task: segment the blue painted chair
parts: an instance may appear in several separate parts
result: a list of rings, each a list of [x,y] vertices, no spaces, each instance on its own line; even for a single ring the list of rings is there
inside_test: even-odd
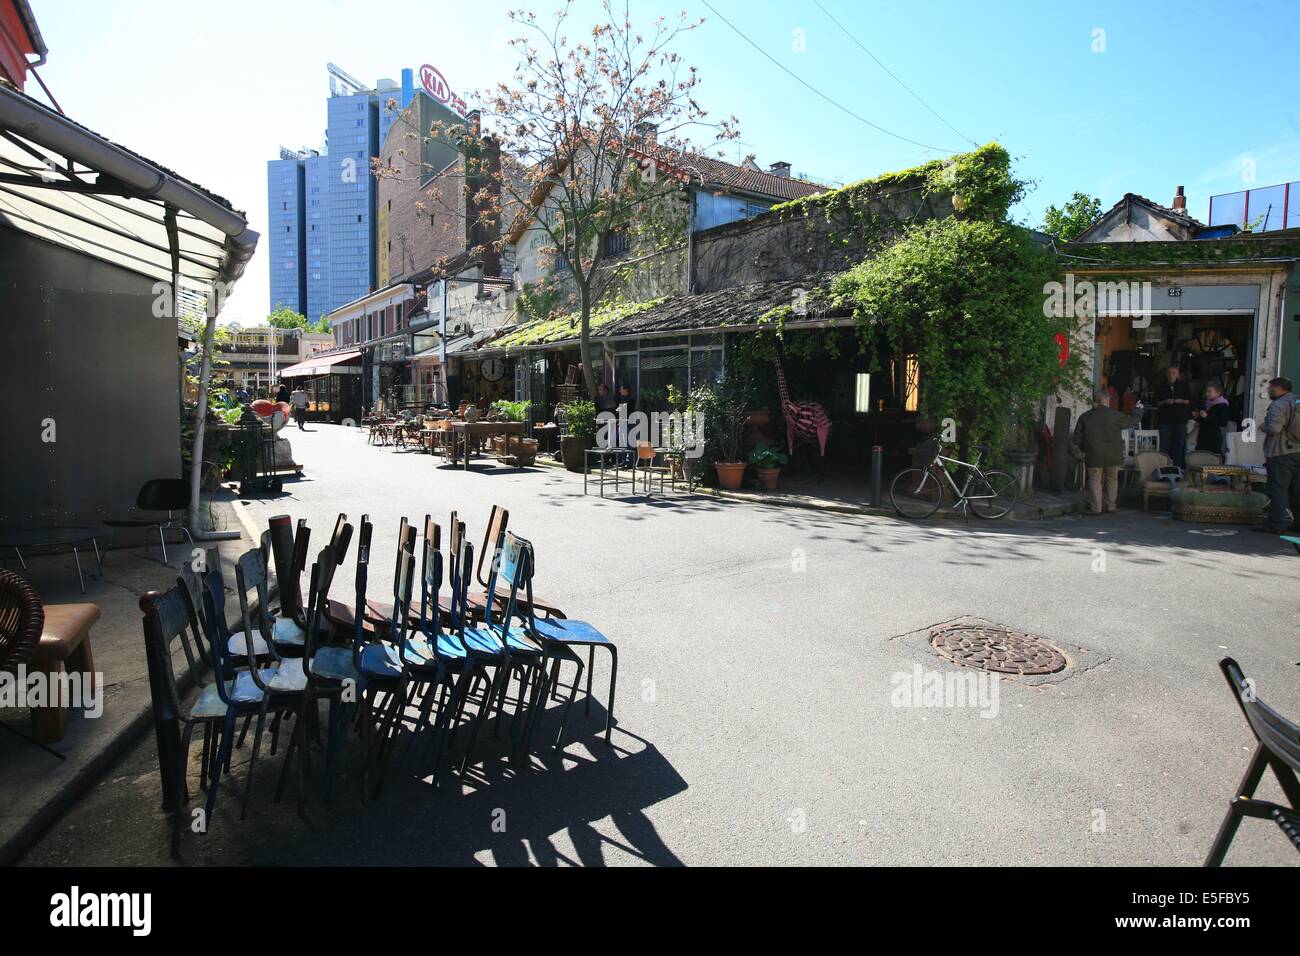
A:
[[[207,789],[207,773],[211,760],[212,739],[224,718],[226,708],[211,684],[205,684],[199,674],[200,662],[207,660],[202,648],[198,618],[186,580],[178,578],[176,586],[165,593],[149,592],[139,602],[145,614],[143,623],[150,668],[158,673],[165,700],[154,700],[155,722],[169,710],[182,726],[179,751],[169,763],[176,776],[169,787],[164,787],[164,795],[170,790],[173,799],[171,856],[178,857],[185,813],[189,798],[187,783],[190,746],[194,729],[203,727],[203,753],[200,765],[200,789]],[[175,640],[181,644],[190,673],[201,687],[198,697],[188,709],[182,705],[174,664],[172,645]],[[151,677],[151,693],[157,692]],[[160,759],[160,764],[166,766],[168,762]],[[160,753],[163,748],[160,735]]]
[[[519,538],[525,572],[523,580],[525,595],[524,607],[529,610],[526,617],[529,633],[543,645],[555,661],[578,659],[574,649],[587,647],[589,658],[586,674],[586,713],[590,715],[592,695],[592,680],[595,648],[603,648],[610,654],[611,666],[605,733],[606,744],[611,742],[618,667],[617,646],[595,626],[585,621],[553,617],[539,618],[532,614],[530,596],[535,557],[532,544]],[[560,746],[572,699],[572,693],[565,709],[556,739],[556,747]],[[547,693],[552,697],[559,680],[559,671],[557,665],[552,672]],[[582,673],[579,659],[579,671],[570,689],[574,694]]]
[[[306,618],[303,666],[307,684],[301,699],[299,714],[286,754],[275,801],[280,800],[295,753],[300,757],[300,775],[297,812],[302,816],[305,791],[310,774],[310,742],[307,738],[308,730],[318,718],[318,702],[324,698],[328,704],[328,723],[323,794],[325,803],[329,805],[341,738],[345,731],[349,705],[357,699],[363,681],[354,667],[350,648],[320,645],[314,636],[321,633],[326,598],[338,565],[331,545],[327,545],[319,554],[312,568]],[[346,525],[342,537],[344,548],[351,534],[351,525]]]
[[[527,627],[513,624],[517,617],[526,624],[519,602],[521,586],[526,582],[527,564],[522,549],[523,540],[507,532],[499,559],[492,565],[489,593],[496,594],[498,579],[509,582],[505,605],[498,616],[490,611],[483,626],[464,629],[461,637],[467,656],[467,676],[481,669],[491,668],[494,673],[488,692],[487,705],[481,709],[474,722],[469,743],[461,768],[462,776],[468,769],[483,722],[491,717],[494,705],[498,716],[498,732],[504,717],[510,681],[517,677],[520,686],[512,729],[515,755],[519,754],[527,740],[528,702],[539,698],[533,687],[545,688],[548,659],[545,646],[534,639]],[[465,541],[461,566],[462,586],[469,580],[469,569],[473,567],[473,547]]]
[[[222,772],[228,772],[237,723],[239,717],[254,718],[262,713],[265,692],[253,675],[253,671],[261,671],[263,680],[269,678],[275,667],[261,664],[246,654],[236,656],[231,648],[234,641],[224,617],[224,590],[219,569],[213,568],[202,576],[202,589],[204,633],[209,645],[209,653],[216,677],[212,685],[204,690],[195,706],[221,716],[221,725],[212,754],[212,763],[208,771],[209,783],[206,818],[211,823]],[[244,805],[251,790],[251,762],[250,775],[246,782]]]
[[[241,818],[246,814],[252,779],[268,714],[271,715],[271,755],[275,754],[281,721],[299,712],[308,681],[302,657],[281,657],[271,636],[272,631],[267,570],[264,554],[259,548],[242,554],[236,565],[237,592],[244,638],[251,649],[253,635],[260,635],[267,650],[265,662],[260,666],[250,666],[247,672],[262,693],[261,706],[257,715]],[[257,594],[256,619],[248,601],[249,590]],[[250,649],[245,656],[253,656]]]
[[[354,623],[353,664],[361,676],[362,730],[365,746],[365,759],[363,777],[363,798],[370,797],[372,773],[375,777],[374,796],[380,793],[394,738],[400,730],[411,687],[402,663],[402,651],[410,631],[410,597],[413,584],[415,531],[403,517],[399,527],[397,558],[395,563],[391,613],[387,627],[381,630],[365,627],[365,615],[356,615]],[[358,554],[356,607],[366,607],[365,597],[371,552],[369,541],[371,534],[370,522],[363,516],[360,535],[365,544]]]

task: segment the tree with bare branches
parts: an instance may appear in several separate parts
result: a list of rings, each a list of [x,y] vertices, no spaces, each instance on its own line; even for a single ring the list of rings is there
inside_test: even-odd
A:
[[[603,0],[601,15],[590,28],[581,27],[574,19],[572,3],[566,3],[551,22],[519,9],[508,14],[521,32],[511,43],[519,57],[512,79],[473,96],[480,106],[461,127],[429,129],[427,135],[456,140],[468,170],[461,207],[485,222],[534,225],[546,235],[548,255],[565,261],[562,281],[580,318],[579,336],[584,378],[589,393],[595,393],[595,370],[590,341],[592,309],[617,279],[636,266],[639,256],[608,262],[607,238],[619,230],[638,237],[640,248],[662,241],[684,241],[682,205],[667,200],[681,194],[685,183],[704,178],[692,169],[695,159],[737,135],[734,117],[712,122],[695,97],[700,76],[673,48],[682,35],[699,27],[703,20],[658,17],[643,31],[634,26],[628,4]]]

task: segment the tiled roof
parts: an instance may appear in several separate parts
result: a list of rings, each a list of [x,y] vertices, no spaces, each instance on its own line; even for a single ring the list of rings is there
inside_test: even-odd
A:
[[[686,159],[685,168],[701,180],[704,186],[728,190],[734,190],[784,200],[790,200],[827,191],[827,187],[786,176],[780,176],[759,170],[752,170],[720,160],[702,156],[692,155]]]
[[[1179,211],[1155,202],[1138,194],[1126,193],[1121,203],[1127,200],[1137,201],[1165,215],[1178,220],[1195,228],[1206,228],[1205,224],[1192,217],[1184,211]]]
[[[703,294],[679,294],[645,306],[625,310],[628,314],[604,322],[592,330],[593,340],[603,340],[616,337],[738,329],[754,326],[763,315],[775,308],[794,304],[798,289],[809,295],[819,292],[823,298],[835,273],[827,272],[802,277],[794,280],[776,280],[750,284]],[[562,337],[541,338],[522,344],[512,344],[532,327],[541,327],[555,321],[546,319],[510,330],[514,335],[496,337],[507,340],[503,346],[489,340],[481,340],[474,345],[482,352],[503,349],[511,351],[527,348],[553,349],[570,345],[578,340],[576,318],[572,324],[572,332]],[[787,321],[845,318],[850,314],[845,309],[795,316]]]

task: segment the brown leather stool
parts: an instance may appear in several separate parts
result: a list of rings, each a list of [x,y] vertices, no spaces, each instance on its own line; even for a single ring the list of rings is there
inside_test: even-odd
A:
[[[101,609],[94,603],[44,604],[44,626],[38,647],[29,665],[29,672],[46,672],[52,690],[66,669],[83,673],[83,694],[93,690],[94,668],[90,631],[101,616]],[[59,742],[65,734],[67,713],[66,706],[45,706],[32,709],[33,735],[41,743]]]

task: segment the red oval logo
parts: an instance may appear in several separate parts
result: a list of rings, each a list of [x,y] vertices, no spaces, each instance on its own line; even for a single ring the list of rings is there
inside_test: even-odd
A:
[[[425,64],[420,69],[420,77],[422,86],[431,97],[445,104],[449,102],[452,96],[449,85],[440,72],[433,65]]]

